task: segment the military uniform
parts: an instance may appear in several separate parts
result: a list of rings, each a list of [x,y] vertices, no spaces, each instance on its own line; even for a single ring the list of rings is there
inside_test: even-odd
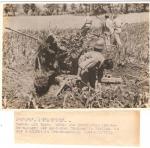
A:
[[[122,25],[121,21],[117,19],[115,19],[113,20],[114,26],[114,35],[116,43],[121,47],[122,45],[120,38],[120,36]]]
[[[109,15],[108,18],[107,17],[104,23],[102,28],[102,32],[105,36],[105,43],[107,48],[109,48],[111,44],[111,36],[113,35],[114,31],[113,21],[109,18]]]
[[[103,56],[100,52],[95,51],[92,51],[88,52],[81,56],[79,60],[79,67],[78,74],[81,78],[82,81],[87,84],[89,83],[91,87],[95,88],[95,84],[97,77],[98,79],[97,73],[98,75],[98,70],[100,69],[102,64],[103,64],[104,60],[105,60]]]
[[[119,55],[118,60],[118,64],[124,65],[125,61],[125,50],[123,46],[122,45],[121,38],[120,40],[120,35],[122,30],[122,26],[125,24],[121,22],[117,17],[118,16],[114,16],[114,21],[113,19],[114,27],[114,44],[117,45],[118,49],[118,57]]]
[[[87,16],[84,24],[81,29],[81,32],[82,36],[86,36],[91,27],[92,23],[92,21],[90,17],[88,16]]]

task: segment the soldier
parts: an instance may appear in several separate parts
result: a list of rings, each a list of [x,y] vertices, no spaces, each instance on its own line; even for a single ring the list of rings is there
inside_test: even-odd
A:
[[[105,59],[101,52],[104,48],[104,40],[101,40],[101,44],[99,40],[99,43],[97,47],[97,44],[94,48],[94,51],[91,51],[86,53],[80,57],[79,62],[78,76],[80,77],[82,81],[88,85],[90,85],[90,87],[95,88],[95,84],[97,79],[100,83],[103,76],[104,69],[112,69],[113,67],[113,63],[111,59]]]
[[[123,45],[122,47],[122,43],[120,37],[120,36],[122,29],[122,27],[126,24],[122,22],[118,19],[117,15],[114,15],[113,18],[114,32],[114,45],[116,45],[118,50],[119,57],[118,58],[118,62],[119,60],[118,64],[124,65],[125,59],[125,51]]]
[[[81,32],[82,36],[86,36],[92,25],[92,19],[90,17],[89,13],[87,13],[86,19],[84,24],[81,29]]]
[[[118,19],[117,15],[114,15],[113,18],[114,32],[114,34],[115,40],[118,46],[121,47],[122,45],[120,37],[121,30],[123,25],[125,25]]]
[[[112,35],[113,35],[114,31],[113,21],[111,20],[108,14],[106,14],[105,17],[105,21],[102,28],[102,32],[105,36],[105,43],[108,50],[109,48],[111,43],[110,43]]]

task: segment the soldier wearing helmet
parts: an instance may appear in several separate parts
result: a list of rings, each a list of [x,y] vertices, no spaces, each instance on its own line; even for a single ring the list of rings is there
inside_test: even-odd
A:
[[[100,83],[103,76],[104,69],[112,69],[113,67],[113,63],[111,59],[105,59],[102,53],[101,53],[104,49],[104,40],[102,39],[98,41],[100,42],[96,42],[94,46],[94,51],[91,51],[86,53],[80,57],[79,62],[78,76],[80,77],[82,81],[88,85],[89,85],[93,88],[95,88],[95,85],[97,79]]]

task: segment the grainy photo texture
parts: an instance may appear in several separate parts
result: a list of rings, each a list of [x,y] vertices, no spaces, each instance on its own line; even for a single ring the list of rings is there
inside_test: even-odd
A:
[[[41,109],[91,108],[143,108],[150,107],[149,84],[149,71],[148,67],[149,63],[149,4],[144,3],[116,4],[93,4],[64,4],[36,4],[27,3],[25,4],[7,4],[3,5],[3,23],[4,21],[3,33],[3,108],[24,109],[33,109],[37,108]]]

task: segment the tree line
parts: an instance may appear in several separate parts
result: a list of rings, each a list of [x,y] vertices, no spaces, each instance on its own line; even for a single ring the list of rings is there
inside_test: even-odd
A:
[[[7,16],[25,15],[34,16],[40,16],[59,15],[71,14],[76,15],[85,15],[88,13],[91,15],[98,15],[108,13],[126,13],[124,14],[131,13],[148,12],[149,10],[149,4],[147,3],[136,3],[130,4],[132,3],[120,4],[100,4],[102,3],[96,4],[73,4],[75,3],[69,4],[45,4],[40,6],[36,4],[31,4],[27,3],[25,4],[5,4],[4,7],[4,15]]]

